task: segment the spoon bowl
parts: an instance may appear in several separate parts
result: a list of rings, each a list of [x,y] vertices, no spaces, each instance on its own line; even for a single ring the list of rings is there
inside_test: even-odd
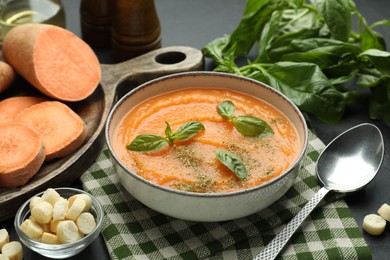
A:
[[[351,128],[338,136],[325,148],[318,159],[316,167],[317,176],[325,188],[342,193],[355,191],[361,189],[373,179],[381,166],[384,154],[384,143],[382,135],[378,128],[374,125],[365,123]]]
[[[275,259],[291,237],[303,222],[329,191],[334,191],[343,193],[355,191],[361,189],[369,183],[376,175],[382,163],[384,155],[384,142],[383,137],[379,129],[374,125],[368,123],[364,123],[351,128],[342,133],[329,143],[319,156],[316,167],[317,176],[323,186],[309,201],[302,209],[283,229],[254,259],[257,260],[264,260]]]

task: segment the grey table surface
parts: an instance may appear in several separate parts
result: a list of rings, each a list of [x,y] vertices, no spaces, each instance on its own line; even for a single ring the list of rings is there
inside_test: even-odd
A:
[[[184,45],[200,49],[208,42],[218,37],[231,33],[240,20],[246,0],[199,0],[195,1],[185,0],[155,0],[156,6],[162,29],[162,46]],[[378,126],[381,130],[385,140],[385,158],[382,166],[375,179],[362,190],[348,195],[346,200],[360,228],[365,215],[374,212],[384,203],[390,203],[390,195],[389,191],[390,183],[390,125],[368,119],[366,100],[361,103],[348,108],[342,121],[336,125],[327,125],[311,117],[312,124],[318,137],[326,144],[343,131],[355,125],[365,122],[370,122]],[[370,23],[383,19],[389,19],[390,1],[376,0],[354,0],[360,11]],[[373,259],[390,259],[390,227],[387,227],[385,232],[380,236],[375,237],[362,233],[371,250]],[[67,20],[66,24],[67,28],[76,34],[81,36],[79,12],[80,0],[63,0]],[[102,235],[89,246],[89,247],[79,254],[69,259],[110,259]],[[7,228],[11,235],[11,239],[17,239],[13,226],[13,219],[0,222],[0,228]],[[109,51],[96,50],[101,63],[112,63]],[[24,248],[24,259],[46,259],[36,253]],[[384,35],[386,40],[390,45],[390,27],[377,29]],[[210,69],[212,65],[206,59],[206,69]],[[72,186],[80,186],[76,181]]]

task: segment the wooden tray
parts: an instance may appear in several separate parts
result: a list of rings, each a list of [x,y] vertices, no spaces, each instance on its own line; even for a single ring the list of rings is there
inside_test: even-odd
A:
[[[190,47],[180,46],[173,46],[159,49],[127,61],[113,65],[102,64],[102,79],[96,91],[89,97],[81,102],[67,103],[72,109],[82,117],[86,124],[88,134],[85,143],[76,151],[71,155],[67,157],[49,162],[45,162],[40,170],[26,185],[16,189],[6,189],[0,188],[0,221],[14,216],[17,210],[28,198],[45,189],[51,187],[59,187],[68,186],[83,174],[94,161],[101,149],[104,142],[103,130],[109,113],[116,99],[126,93],[133,88],[140,84],[157,77],[174,73],[189,71],[202,70],[204,65],[201,51]],[[8,92],[2,98],[19,95],[42,95],[20,77],[14,84],[18,84]]]

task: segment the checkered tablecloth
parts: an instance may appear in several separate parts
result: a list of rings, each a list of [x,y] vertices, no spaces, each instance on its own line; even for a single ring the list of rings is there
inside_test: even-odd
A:
[[[306,203],[321,186],[315,175],[315,162],[324,145],[314,134],[310,133],[310,140],[306,156],[303,161],[299,176],[293,186],[280,200],[261,212],[237,220],[212,223],[203,223],[180,220],[159,213],[143,205],[126,192],[115,173],[105,146],[95,162],[81,178],[83,188],[97,198],[101,203],[105,211],[104,227],[102,231],[111,259],[252,259]],[[298,231],[292,238],[279,257],[284,259],[371,259],[371,253],[349,209],[341,195],[334,193],[330,193],[318,208],[314,210]]]

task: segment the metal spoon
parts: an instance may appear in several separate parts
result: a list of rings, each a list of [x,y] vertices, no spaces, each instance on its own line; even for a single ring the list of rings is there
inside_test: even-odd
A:
[[[316,168],[317,176],[323,185],[324,185],[302,209],[284,228],[263,250],[263,251],[254,258],[256,260],[266,260],[275,259],[291,237],[307,217],[330,190],[343,193],[352,192],[361,189],[373,179],[378,171],[382,163],[384,154],[384,143],[382,135],[379,129],[372,124],[364,123],[351,128],[338,136],[332,141],[328,145],[323,151],[318,159]]]

